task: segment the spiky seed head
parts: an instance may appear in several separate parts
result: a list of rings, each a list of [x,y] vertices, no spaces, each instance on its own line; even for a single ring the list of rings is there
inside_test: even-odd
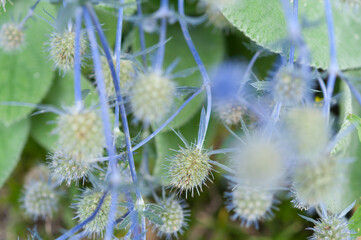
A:
[[[250,184],[256,187],[279,187],[285,176],[285,171],[287,168],[287,152],[283,149],[282,144],[273,139],[271,140],[260,134],[255,134],[254,136],[250,136],[245,143],[237,145],[238,151],[233,153],[232,157],[232,162],[234,165],[234,169],[237,174],[236,178],[240,182]]]
[[[288,106],[293,106],[301,103],[307,96],[308,90],[307,92],[308,82],[307,75],[300,69],[298,69],[292,65],[286,65],[288,66],[283,66],[279,68],[273,79],[272,92],[273,98],[274,96],[275,101],[280,102]]]
[[[26,214],[35,219],[41,218],[43,219],[52,217],[52,215],[57,208],[58,198],[57,192],[55,191],[53,187],[48,184],[47,185],[47,181],[35,181],[30,184],[25,185],[25,189],[24,194],[22,201],[23,202],[22,206]]]
[[[0,33],[0,46],[3,51],[9,53],[14,52],[21,49],[24,46],[25,42],[25,34],[23,30],[18,25],[14,23],[8,22],[9,23],[5,23],[1,26]]]
[[[81,222],[85,221],[95,210],[97,208],[98,204],[103,196],[104,193],[96,190],[86,189],[80,197],[80,201],[75,204],[78,221]],[[110,208],[111,200],[111,196],[108,194],[105,198],[103,203],[95,218],[84,227],[87,235],[97,237],[97,238],[102,237],[104,229],[106,228],[108,220],[108,216]]]
[[[199,195],[199,187],[202,192],[202,186],[209,177],[209,175],[212,169],[212,166],[210,162],[209,156],[206,151],[198,148],[194,144],[185,148],[181,148],[177,151],[176,155],[170,158],[169,177],[171,186],[180,189],[180,192],[186,192],[191,191],[191,195],[194,196],[194,189],[196,189]]]
[[[131,84],[132,81],[135,76],[135,72],[133,67],[133,63],[131,60],[125,59],[120,59],[120,72],[119,77],[121,92],[122,96],[127,95],[129,91]],[[101,58],[101,62],[103,71],[103,75],[106,89],[107,96],[114,96],[115,94],[115,90],[111,73],[106,57],[102,56]],[[113,62],[114,66],[116,66],[116,62],[115,58],[113,58]]]
[[[331,200],[335,194],[337,196],[340,192],[340,185],[342,182],[342,167],[337,161],[335,157],[331,157],[327,156],[320,156],[321,160],[308,160],[303,163],[298,165],[295,170],[292,189],[294,199],[292,201],[298,209],[308,209]]]
[[[83,158],[77,158],[69,155],[60,150],[56,150],[53,154],[48,155],[47,160],[48,158],[48,166],[51,172],[52,176],[58,184],[65,182],[69,186],[73,180],[78,183],[79,180],[84,180],[91,168],[91,164],[87,160]]]
[[[225,124],[230,126],[234,125],[238,125],[240,123],[240,119],[246,114],[247,108],[239,102],[235,101],[224,101],[217,103],[215,106],[215,110],[220,120]]]
[[[55,32],[51,34],[49,42],[47,44],[49,47],[50,57],[53,62],[54,69],[58,69],[64,72],[69,71],[67,70],[73,69],[74,65],[75,49],[75,32],[70,28],[65,30],[61,33]],[[81,55],[84,55],[87,47],[87,41],[85,36],[85,32],[82,31],[80,37],[80,51]]]
[[[242,225],[245,225],[247,228],[253,224],[257,227],[258,221],[262,219],[268,218],[271,214],[272,207],[273,201],[273,193],[269,191],[262,189],[253,187],[236,185],[232,192],[226,192],[227,202],[227,209],[234,212],[233,219],[242,219]]]
[[[313,234],[310,239],[313,240],[323,240],[327,239],[332,240],[351,240],[351,231],[349,230],[347,220],[343,217],[341,218],[333,214],[321,218],[314,227],[309,229],[314,230],[314,234]]]
[[[162,236],[165,235],[167,239],[171,239],[173,236],[177,238],[179,234],[183,234],[184,229],[187,225],[186,221],[186,217],[189,215],[187,210],[184,209],[184,204],[175,198],[174,194],[173,196],[163,199],[160,204],[164,209],[160,216],[164,224],[162,225],[155,225],[157,232],[158,236]]]
[[[82,159],[90,162],[94,159],[102,155],[105,144],[105,139],[103,133],[103,129],[101,117],[96,110],[88,109],[77,106],[68,109],[68,112],[59,116],[57,120],[57,128],[56,130],[59,136],[58,141],[58,146],[65,154],[73,157],[76,159]]]
[[[329,132],[327,126],[327,122],[320,109],[308,107],[306,108],[294,108],[288,112],[284,122],[286,128],[285,133],[290,141],[298,152],[300,154],[303,156],[318,155],[320,151],[323,151],[328,143],[329,136]]]
[[[130,93],[130,103],[135,117],[139,120],[144,122],[151,123],[158,122],[164,118],[169,111],[173,103],[173,96],[175,92],[176,88],[175,84],[167,77],[163,76],[156,72],[141,74],[134,83],[131,88]]]
[[[32,182],[39,181],[47,182],[49,178],[50,174],[49,170],[45,164],[39,164],[39,165],[34,167],[26,174],[25,179],[25,184],[31,184]]]

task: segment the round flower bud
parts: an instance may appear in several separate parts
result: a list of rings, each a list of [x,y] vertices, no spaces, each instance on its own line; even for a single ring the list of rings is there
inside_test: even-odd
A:
[[[132,61],[127,59],[120,59],[120,72],[119,77],[121,92],[122,96],[127,95],[129,91],[131,84],[132,81],[135,76],[135,72],[134,70]],[[102,56],[101,59],[103,74],[106,90],[107,96],[115,96],[116,92],[114,87],[112,75],[106,57]],[[113,58],[113,62],[114,66],[116,66],[116,62],[115,58]]]
[[[32,168],[26,175],[25,178],[25,184],[30,184],[33,182],[38,181],[47,182],[49,178],[50,175],[49,170],[45,164],[41,164],[37,166]]]
[[[193,145],[186,148],[181,148],[177,152],[177,154],[170,159],[169,177],[171,186],[180,189],[181,192],[185,191],[187,196],[188,189],[191,193],[192,197],[194,196],[194,189],[196,189],[199,195],[199,187],[202,192],[202,184],[209,178],[208,176],[212,169],[210,161],[209,156],[204,150],[200,149]]]
[[[51,172],[51,175],[59,185],[65,181],[68,186],[74,180],[77,184],[80,179],[84,180],[90,170],[90,165],[88,161],[82,158],[76,158],[66,154],[61,151],[56,151],[56,152],[48,156],[48,166]]]
[[[68,29],[61,33],[56,32],[51,34],[49,42],[46,44],[49,46],[50,58],[52,59],[54,68],[59,69],[64,72],[68,70],[73,69],[74,65],[75,49],[75,33],[72,29]],[[87,47],[87,41],[85,36],[85,32],[82,31],[80,37],[80,52],[83,56]]]
[[[320,151],[324,149],[328,143],[329,137],[329,132],[327,126],[327,122],[320,109],[312,108],[295,108],[290,110],[284,120],[285,126],[285,134],[289,137],[287,137],[293,145],[296,150],[303,156],[318,155]]]
[[[176,88],[175,84],[168,78],[157,73],[153,72],[140,75],[133,85],[130,91],[130,103],[135,117],[139,120],[150,123],[158,122],[163,119],[170,109],[173,104],[173,96],[175,92]]]
[[[17,24],[13,23],[6,23],[1,26],[0,33],[0,46],[3,51],[8,53],[13,52],[20,49],[25,43],[25,34],[23,30]]]
[[[22,206],[26,214],[34,218],[34,219],[52,217],[53,212],[57,209],[58,197],[56,192],[52,186],[48,185],[46,181],[45,182],[39,181],[35,181],[30,184],[26,184],[24,194],[22,201],[23,202]]]
[[[306,74],[300,70],[290,65],[286,65],[288,66],[283,66],[279,68],[273,79],[272,90],[272,94],[276,102],[280,102],[285,105],[291,106],[302,103],[302,101],[306,98],[308,91],[307,85],[308,80]]]
[[[78,221],[81,222],[85,221],[96,209],[99,203],[102,198],[104,193],[96,190],[86,189],[80,197],[80,201],[75,204]],[[87,235],[92,235],[98,238],[102,237],[104,229],[106,228],[108,220],[108,216],[110,208],[111,200],[111,196],[108,194],[105,198],[100,209],[94,219],[87,224],[84,228]]]
[[[295,198],[292,202],[296,205],[294,206],[300,209],[308,209],[311,207],[317,206],[322,203],[325,203],[331,199],[333,199],[333,195],[337,196],[340,189],[340,185],[342,181],[342,173],[340,163],[339,165],[334,157],[321,156],[319,160],[308,160],[303,163],[299,164],[295,170],[292,189]]]
[[[77,159],[82,159],[91,162],[95,158],[99,157],[103,154],[103,150],[105,145],[105,139],[103,133],[103,129],[101,117],[95,110],[87,109],[76,106],[69,109],[68,113],[60,115],[57,120],[57,132],[59,136],[58,141],[58,146],[65,154]]]
[[[176,200],[174,196],[170,197],[162,200],[159,205],[163,207],[164,211],[160,215],[161,218],[164,224],[162,225],[155,225],[158,233],[157,233],[161,238],[164,234],[168,240],[173,236],[177,238],[179,234],[183,234],[184,229],[187,225],[186,220],[189,211],[184,209],[184,205],[180,201]]]
[[[238,102],[229,102],[223,101],[219,103],[218,102],[215,106],[215,110],[220,120],[225,124],[230,126],[234,125],[238,125],[240,123],[240,119],[246,114],[247,108],[240,103]]]
[[[266,218],[270,216],[273,202],[273,194],[269,191],[257,188],[251,187],[245,187],[238,185],[231,192],[227,192],[226,196],[228,199],[227,209],[234,212],[233,219],[242,219],[242,225],[245,225],[247,228],[253,224],[257,227],[258,221]]]
[[[351,231],[349,230],[347,220],[343,217],[341,218],[335,215],[332,215],[321,218],[313,228],[311,228],[314,232],[310,239],[313,240],[323,240],[327,239],[334,240],[351,240]]]

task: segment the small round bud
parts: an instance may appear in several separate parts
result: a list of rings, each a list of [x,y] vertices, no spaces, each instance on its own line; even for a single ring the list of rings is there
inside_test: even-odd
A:
[[[13,23],[6,23],[1,26],[0,33],[0,46],[3,51],[8,53],[17,51],[18,50],[25,44],[25,34],[23,30],[17,24]]]
[[[168,78],[157,73],[153,72],[140,75],[133,85],[130,91],[130,103],[134,114],[137,119],[146,122],[150,123],[159,122],[168,113],[170,109],[173,104],[173,96],[175,92],[176,88],[174,83]]]
[[[210,161],[209,156],[204,150],[200,149],[193,145],[192,146],[178,150],[176,155],[170,158],[169,178],[171,182],[171,186],[180,189],[181,192],[186,191],[186,197],[188,190],[191,191],[191,195],[194,196],[194,189],[196,189],[199,195],[199,187],[202,192],[202,184],[209,178],[208,176],[212,169]]]
[[[257,227],[258,221],[266,218],[270,216],[273,202],[273,194],[270,192],[265,190],[252,187],[244,187],[237,185],[232,192],[227,192],[226,197],[228,198],[228,202],[227,209],[230,211],[234,211],[234,215],[232,217],[234,220],[238,218],[242,220],[242,225],[245,225],[247,228],[253,224]]]
[[[311,207],[317,206],[322,203],[326,203],[328,200],[333,199],[333,196],[337,196],[339,192],[339,187],[342,180],[342,173],[340,163],[339,165],[334,157],[322,156],[321,155],[320,159],[308,160],[303,163],[299,164],[295,170],[292,189],[293,194],[295,199],[292,201],[298,209],[308,209]]]
[[[77,217],[81,223],[88,218],[96,209],[99,203],[102,198],[104,193],[94,190],[86,189],[80,197],[80,201],[75,204]],[[94,219],[85,226],[85,231],[88,236],[92,235],[98,238],[102,237],[104,229],[106,228],[108,220],[108,216],[110,208],[111,200],[111,196],[108,194],[105,198],[100,209]]]
[[[331,216],[326,216],[320,219],[317,223],[313,228],[311,228],[314,232],[310,239],[313,240],[323,240],[327,239],[334,240],[351,240],[351,231],[349,230],[347,221],[344,217],[340,218],[335,215],[329,215]]]
[[[73,69],[74,65],[75,49],[75,33],[72,29],[68,29],[61,33],[56,32],[51,34],[49,42],[46,44],[49,46],[50,58],[52,59],[53,63],[55,69],[59,69],[64,72]],[[82,56],[85,52],[87,47],[87,43],[85,35],[85,32],[82,31],[80,37],[80,52]]]
[[[25,184],[30,184],[33,182],[38,181],[47,182],[49,178],[50,174],[49,170],[45,164],[41,164],[37,166],[32,168],[26,175],[25,178]]]
[[[58,197],[56,192],[53,187],[44,182],[39,181],[35,181],[25,186],[25,190],[24,195],[22,200],[23,202],[23,208],[26,214],[34,218],[34,219],[52,217],[53,212],[57,209]]]
[[[288,66],[283,66],[279,68],[273,79],[272,90],[272,94],[276,102],[280,102],[285,105],[291,106],[302,103],[302,101],[306,98],[308,91],[307,85],[308,80],[306,74],[299,69],[296,68],[292,65],[286,65]]]
[[[119,77],[121,92],[122,96],[127,95],[129,91],[131,84],[132,81],[135,76],[135,72],[134,70],[132,61],[127,59],[120,59],[120,72]],[[103,71],[103,75],[106,89],[107,96],[115,96],[115,89],[114,87],[112,75],[106,57],[102,56],[101,58],[101,62]],[[115,58],[113,58],[113,62],[114,66],[116,66],[116,62]]]
[[[229,102],[223,101],[219,103],[218,102],[215,106],[215,110],[220,120],[225,124],[230,126],[237,125],[240,123],[240,119],[246,114],[247,109],[245,106],[238,102]]]
[[[68,113],[63,114],[58,117],[57,133],[59,134],[58,144],[60,149],[67,155],[71,156],[77,159],[83,159],[90,162],[95,158],[99,157],[102,155],[105,144],[105,139],[103,133],[103,129],[101,117],[99,115],[95,110],[87,109],[77,106],[70,108],[69,109]]]
[[[65,182],[68,186],[74,180],[77,184],[80,179],[84,180],[87,174],[90,170],[90,165],[88,161],[82,158],[76,158],[66,154],[61,151],[56,151],[56,152],[48,156],[48,166],[51,172],[52,176],[58,184]]]
[[[160,204],[164,209],[160,216],[164,224],[162,225],[155,225],[158,232],[157,235],[161,237],[165,235],[168,240],[173,236],[177,238],[179,234],[183,234],[184,229],[187,225],[186,221],[187,221],[186,217],[189,216],[189,211],[184,209],[184,204],[176,199],[174,195],[170,197],[162,200]]]

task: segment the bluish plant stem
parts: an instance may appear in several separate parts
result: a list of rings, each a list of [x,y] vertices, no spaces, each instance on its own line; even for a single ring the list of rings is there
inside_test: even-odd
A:
[[[109,213],[108,218],[108,226],[107,224],[105,239],[107,240],[111,240],[113,236],[113,231],[115,220],[118,197],[117,185],[118,183],[116,180],[120,178],[119,173],[116,162],[115,153],[115,149],[113,145],[112,137],[112,133],[110,125],[109,112],[109,107],[107,101],[105,85],[103,77],[102,67],[100,59],[100,55],[97,47],[97,43],[95,34],[93,29],[92,22],[91,18],[86,8],[84,8],[84,17],[86,22],[89,40],[91,48],[93,60],[96,79],[99,96],[100,103],[102,114],[104,133],[106,140],[106,146],[110,159],[109,163],[110,163],[112,173],[111,178],[111,200]]]
[[[106,191],[103,195],[98,204],[96,209],[95,210],[87,219],[75,226],[75,227],[68,231],[58,238],[55,240],[64,240],[72,236],[95,218],[101,207],[104,201],[104,200],[108,193],[108,191]]]
[[[326,116],[327,119],[329,119],[331,102],[334,89],[336,80],[336,77],[339,69],[337,59],[336,45],[335,43],[334,28],[332,11],[332,7],[330,1],[331,0],[324,0],[324,3],[326,19],[328,31],[329,40],[330,52],[330,59],[329,74],[327,82],[327,98],[325,99],[324,112]]]
[[[149,141],[154,137],[172,121],[181,111],[187,104],[204,90],[204,88],[200,88],[199,90],[194,93],[179,107],[175,113],[170,117],[159,127],[146,138],[139,143],[135,146],[133,147],[133,151],[137,150]]]
[[[23,19],[19,25],[19,27],[21,30],[24,26],[26,22],[34,13],[35,8],[36,8],[40,1],[41,0],[37,0],[35,4],[31,7],[30,8],[27,14]]]
[[[211,107],[212,101],[210,83],[208,74],[202,61],[194,45],[188,30],[187,25],[187,24],[184,19],[185,19],[184,8],[184,0],[178,0],[178,9],[180,16],[179,21],[185,41],[186,41],[189,48],[194,58],[202,76],[203,81],[203,85],[204,85],[206,89],[207,99],[207,107],[204,128],[203,132],[203,136],[197,141],[203,144],[206,135],[211,113]],[[197,146],[200,147],[202,146]]]
[[[140,20],[141,20],[139,24],[138,25],[139,33],[140,43],[141,51],[144,53],[141,55],[143,66],[146,67],[147,67],[147,62],[146,55],[145,51],[146,47],[145,37],[142,24],[143,17],[141,5],[141,0],[136,0],[137,4],[137,15]]]
[[[157,54],[157,56],[154,69],[156,70],[154,71],[160,72],[163,70],[162,69],[164,58],[165,48],[165,44],[167,29],[167,20],[166,16],[163,16],[162,20],[161,18],[161,24],[159,40],[159,44],[160,44]],[[159,10],[157,11],[166,12],[168,11],[168,0],[161,0],[161,5]]]
[[[75,39],[74,66],[74,88],[75,104],[78,105],[82,104],[82,98],[81,79],[81,58],[80,43],[81,35],[82,21],[82,17],[83,13],[81,8],[78,8],[76,11],[75,33]]]
[[[119,0],[121,7],[120,6],[118,10],[118,14],[117,29],[116,36],[115,51],[114,49],[116,60],[116,72],[117,76],[120,76],[120,65],[121,47],[122,37],[123,17],[123,12],[124,10],[122,6],[124,4],[124,0]],[[114,129],[119,127],[119,115],[120,111],[119,108],[119,104],[116,104],[115,107],[115,114]],[[120,81],[120,79],[116,79],[119,81]],[[120,82],[118,82],[119,84],[120,86]]]
[[[260,50],[256,52],[250,61],[246,69],[244,76],[243,76],[241,84],[245,83],[250,74],[251,71],[256,61],[260,55],[262,51],[263,50]],[[241,87],[240,88],[241,90]]]
[[[293,0],[293,15],[298,25],[298,0]],[[295,52],[295,45],[296,44],[292,43],[290,48],[289,59],[289,64],[293,64]]]

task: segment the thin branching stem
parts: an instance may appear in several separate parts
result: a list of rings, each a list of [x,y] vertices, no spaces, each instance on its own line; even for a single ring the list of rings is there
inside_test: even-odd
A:
[[[297,23],[298,25],[298,0],[294,0],[293,3],[293,16],[295,20]],[[293,64],[294,60],[295,50],[295,45],[296,44],[292,43],[290,48],[289,57],[289,64]]]
[[[141,0],[137,0],[137,15],[140,20],[141,20],[138,25],[139,32],[140,44],[141,50],[143,54],[141,55],[142,61],[144,67],[147,67],[147,62],[145,48],[146,50],[146,45],[144,32],[142,24],[143,19],[142,19],[143,17],[141,5]]]
[[[78,8],[76,12],[75,29],[75,40],[74,63],[74,93],[76,106],[82,104],[82,99],[81,78],[81,48],[80,44],[82,24],[82,17],[83,13],[81,8]]]
[[[159,40],[159,44],[160,44],[157,54],[157,56],[155,64],[155,71],[160,72],[162,71],[162,69],[164,58],[165,48],[165,44],[167,29],[167,20],[166,16],[163,16],[162,20],[161,18],[161,23]],[[161,2],[160,9],[157,11],[167,12],[168,10],[168,0],[162,0]]]
[[[35,9],[39,3],[40,1],[41,0],[37,0],[35,4],[30,8],[27,14],[23,19],[19,25],[19,27],[21,30],[24,26],[26,22],[34,13]]]

